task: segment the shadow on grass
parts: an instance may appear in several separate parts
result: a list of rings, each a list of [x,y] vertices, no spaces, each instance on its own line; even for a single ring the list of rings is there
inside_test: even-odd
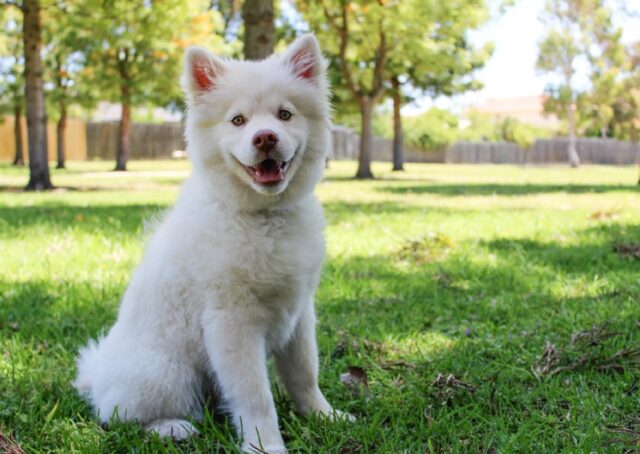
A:
[[[480,242],[489,249],[507,258],[517,258],[530,264],[536,264],[549,267],[565,273],[593,276],[594,274],[621,271],[631,271],[640,265],[630,259],[624,260],[613,250],[615,245],[627,243],[634,244],[640,243],[640,225],[628,225],[612,223],[598,225],[579,231],[577,240],[579,244],[575,244],[576,238],[568,239],[569,244],[560,243],[555,241],[544,242],[528,239],[512,239],[502,238],[494,240]]]
[[[96,205],[90,206],[72,205],[56,202],[48,202],[30,206],[0,206],[0,235],[10,235],[12,231],[39,226],[53,227],[57,229],[73,228],[91,232],[100,232],[118,234],[130,234],[139,232],[146,222],[158,218],[169,206],[157,204]],[[336,201],[324,203],[326,218],[330,224],[335,224],[359,217],[368,218],[382,216],[392,216],[396,214],[414,214],[418,216],[433,212],[456,213],[463,213],[472,211],[435,207],[418,207],[397,202],[355,203]]]
[[[529,207],[516,207],[512,206],[504,207],[495,206],[491,207],[480,206],[471,208],[457,208],[427,205],[423,203],[417,205],[410,203],[383,201],[373,203],[334,201],[328,201],[323,203],[326,219],[330,225],[361,219],[369,222],[373,219],[379,218],[379,222],[384,222],[385,218],[392,219],[394,214],[408,215],[413,216],[415,222],[420,222],[426,215],[441,214],[455,216],[472,216],[479,212],[485,213],[489,211],[494,212],[507,212],[511,213],[518,212],[532,211],[536,209]]]
[[[389,336],[400,336],[435,329],[442,333],[460,335],[466,331],[466,324],[478,323],[486,326],[487,332],[509,326],[513,332],[536,326],[565,330],[580,320],[587,322],[597,315],[603,322],[609,317],[633,316],[640,317],[640,307],[634,314],[630,307],[600,304],[604,300],[620,300],[626,304],[640,296],[640,283],[632,277],[638,273],[638,261],[622,258],[612,250],[615,243],[640,241],[640,226],[631,225],[607,224],[580,230],[573,241],[567,244],[555,241],[544,242],[527,239],[500,239],[456,246],[448,255],[423,263],[410,263],[398,254],[388,256],[354,257],[348,259],[334,258],[326,266],[320,291],[322,306],[333,320],[329,325],[341,325],[343,330],[368,333],[376,341],[382,341]],[[603,286],[597,290],[583,289],[582,295],[567,297],[558,296],[557,287],[567,285],[586,286],[604,275],[619,287]],[[474,259],[489,254],[496,256],[492,261]]]
[[[552,193],[586,194],[593,193],[624,192],[640,193],[640,186],[634,184],[624,185],[606,185],[598,184],[590,185],[568,184],[564,185],[550,184],[479,184],[475,183],[463,184],[452,184],[423,185],[411,186],[388,186],[375,188],[379,191],[397,194],[433,194],[447,196],[485,196],[489,195],[512,196]]]
[[[389,175],[383,177],[377,176],[373,180],[359,179],[352,175],[326,175],[322,181],[333,182],[359,182],[361,183],[369,181],[378,182],[397,182],[420,183],[424,183],[438,181],[434,179],[427,177],[422,178],[413,176],[411,177],[406,177],[402,174],[398,174],[397,176]]]
[[[184,181],[184,178],[159,177],[137,181],[132,176],[130,181],[124,182],[114,182],[107,180],[103,180],[103,185],[99,186],[87,184],[80,184],[72,186],[68,185],[54,185],[53,193],[67,192],[80,193],[105,192],[135,192],[139,190],[148,190],[153,187],[157,187],[163,189],[177,187]],[[0,185],[0,193],[25,193],[25,185]]]
[[[544,308],[552,309],[562,304],[552,293],[549,283],[564,279],[582,278],[586,281],[606,275],[625,280],[628,274],[637,273],[638,262],[621,259],[613,250],[614,243],[640,243],[640,226],[606,223],[581,230],[568,243],[506,238],[456,245],[450,254],[423,264],[409,263],[399,255],[366,257],[336,258],[327,262],[320,291],[321,303],[340,316],[334,322],[346,329],[352,323],[356,330],[372,333],[378,341],[389,335],[401,335],[430,329],[437,321],[474,320],[481,314],[494,326],[513,322],[523,326],[535,322],[544,322]],[[145,221],[161,212],[164,206],[157,204],[83,207],[53,204],[33,207],[0,207],[1,229],[7,235],[33,225],[42,224],[60,229],[68,227],[111,235],[139,233]],[[424,209],[396,203],[353,204],[336,202],[327,205],[327,216],[332,223],[351,218],[357,213],[367,216],[409,212],[424,213]],[[9,293],[16,296],[4,301],[4,307],[18,304],[21,300],[31,308],[46,308],[49,304],[35,302],[51,300],[51,286],[44,282],[34,283],[16,283]],[[69,301],[103,298],[90,295],[72,298],[74,287],[62,292]],[[495,264],[475,261],[475,256],[490,253],[496,255]],[[458,323],[441,329],[445,333],[467,329]],[[627,296],[635,287],[626,285],[614,291]],[[46,313],[34,315],[33,319],[48,319]],[[516,313],[526,317],[521,320],[510,318]],[[398,251],[403,246],[402,239],[398,239]],[[536,310],[526,314],[533,304]],[[3,286],[8,289],[12,284],[7,282]]]
[[[416,214],[424,213],[431,210],[424,207],[417,207],[413,205],[396,202],[391,202],[383,201],[375,203],[349,202],[339,201],[328,201],[323,204],[325,215],[329,224],[335,224],[349,220],[359,216],[370,218],[380,216],[391,216],[395,214]],[[453,210],[438,208],[433,208],[433,210],[442,211],[451,211]]]
[[[533,451],[574,451],[576,446],[601,446],[607,439],[599,428],[605,423],[622,425],[630,397],[625,394],[639,368],[633,361],[620,361],[620,373],[605,372],[591,366],[545,378],[537,378],[531,370],[540,360],[548,342],[557,346],[558,352],[571,351],[572,334],[609,322],[618,335],[599,345],[590,346],[589,351],[604,358],[640,344],[640,334],[635,321],[640,320],[638,262],[624,259],[611,250],[613,242],[639,240],[640,227],[611,224],[582,229],[570,243],[509,239],[455,245],[451,252],[426,263],[407,263],[400,255],[336,258],[327,263],[318,297],[319,335],[325,377],[335,377],[354,364],[368,370],[373,403],[360,399],[348,409],[362,418],[385,406],[389,428],[383,422],[380,431],[392,432],[393,421],[412,421],[412,415],[422,411],[428,422],[408,430],[429,437],[437,451],[487,452],[491,446],[508,452],[512,442]],[[471,391],[434,387],[438,375],[455,377],[469,384]],[[586,425],[578,419],[565,417],[569,411],[573,414],[596,414],[603,404],[612,410],[608,416],[591,418]],[[348,399],[349,391],[329,387],[336,401]],[[534,440],[528,436],[528,429],[542,430]],[[411,453],[419,448],[406,442]],[[577,440],[566,433],[581,433]],[[376,453],[374,442],[366,447]]]
[[[624,424],[614,411],[629,415],[638,398],[625,394],[635,371],[610,376],[593,370],[571,372],[539,382],[531,372],[532,364],[538,361],[547,341],[561,347],[573,333],[612,319],[625,338],[605,348],[615,351],[640,340],[634,321],[640,320],[638,262],[620,258],[611,248],[615,242],[640,242],[640,226],[604,223],[579,231],[565,241],[503,238],[486,241],[454,244],[450,251],[422,263],[404,258],[399,254],[338,258],[327,261],[318,295],[318,305],[322,387],[333,404],[357,415],[360,421],[349,427],[315,424],[291,416],[288,400],[277,398],[286,438],[306,452],[335,452],[348,440],[362,452],[426,452],[425,439],[439,452],[464,452],[513,451],[515,445],[528,452],[577,452],[582,447],[600,448],[603,426]],[[16,365],[18,379],[0,387],[0,423],[36,438],[32,427],[59,427],[92,420],[89,408],[78,400],[70,386],[76,349],[113,323],[125,282],[0,281],[0,338],[11,346],[9,363]],[[54,203],[35,206],[0,207],[0,231],[9,236],[30,226],[45,225],[58,229],[73,228],[112,235],[138,233],[145,220],[167,207],[157,204],[80,206]],[[125,425],[87,435],[106,452],[150,451],[172,450],[176,452],[214,451],[218,439],[232,450],[236,440],[229,428],[215,420],[202,424],[203,436],[174,447],[142,433],[136,425]],[[345,221],[360,215],[378,222],[386,214],[423,214],[433,209],[395,202],[369,203],[328,202],[326,206],[330,223]],[[355,397],[337,378],[351,365],[363,366],[370,375],[370,398]],[[453,375],[473,386],[474,391],[443,395],[432,385],[439,374]],[[48,440],[35,447],[42,451],[58,449],[68,438],[62,430],[39,431]],[[541,186],[540,193],[561,186]],[[471,211],[433,208],[451,213]],[[613,185],[606,190],[631,190]],[[599,416],[606,407],[608,416]],[[60,403],[56,413],[49,412]]]
[[[107,187],[84,185],[80,186],[64,186],[56,185],[52,191],[53,192],[74,192],[85,193],[103,191],[121,191],[128,188]],[[0,185],[0,193],[26,193],[24,185],[18,186],[19,185],[14,186]]]
[[[129,234],[139,232],[145,221],[156,218],[168,207],[158,204],[95,205],[91,206],[68,205],[61,203],[47,203],[33,206],[0,206],[0,234],[5,231],[9,234],[13,231],[36,226],[47,226],[59,229],[72,228],[94,232],[99,231],[118,234]]]
[[[96,285],[90,282],[62,281],[33,281],[19,282],[1,281],[0,286],[0,318],[2,322],[0,330],[5,336],[15,332],[26,342],[43,341],[51,345],[61,342],[68,347],[77,347],[79,342],[85,342],[91,337],[95,337],[103,327],[115,319],[115,310],[124,290],[124,283],[105,286],[104,284]]]
[[[610,248],[612,242],[636,240],[640,227],[609,224],[581,230],[572,243],[506,239],[454,245],[451,251],[425,263],[408,262],[397,254],[332,259],[327,263],[318,296],[322,386],[332,404],[358,415],[358,422],[338,427],[292,417],[289,402],[278,396],[278,406],[287,439],[306,446],[306,452],[334,452],[345,443],[345,434],[366,452],[423,452],[425,439],[438,451],[485,452],[492,448],[507,452],[515,444],[535,452],[573,451],[577,436],[581,446],[601,446],[603,424],[623,424],[623,418],[612,412],[634,402],[624,393],[632,374],[607,375],[593,370],[576,371],[539,382],[531,372],[531,365],[538,361],[547,340],[561,346],[575,332],[609,320],[617,321],[616,329],[629,331],[621,342],[640,341],[634,322],[640,317],[637,263],[619,258]],[[112,323],[124,285],[106,282],[0,281],[0,337],[23,347],[14,351],[18,378],[0,389],[0,400],[7,408],[9,426],[27,434],[30,427],[91,421],[90,409],[75,396],[69,385],[76,349]],[[161,441],[142,433],[137,425],[125,424],[91,435],[109,452],[171,449],[176,452],[213,451],[219,439],[232,449],[236,441],[228,424],[210,419],[201,424],[203,435],[180,445],[163,445]],[[370,397],[356,397],[337,377],[353,364],[364,367],[370,377]],[[555,289],[571,278],[588,282],[605,275],[617,275],[617,287],[566,295]],[[472,391],[439,389],[433,384],[439,374],[454,376],[470,385]],[[141,206],[111,213],[132,229],[139,228]],[[65,432],[45,431],[47,439],[40,447],[59,447]],[[605,348],[613,351],[627,344],[613,344]],[[476,259],[494,253],[495,261]],[[44,409],[36,414],[33,401]],[[50,409],[59,403],[59,410],[54,415]],[[606,404],[607,416],[598,411]],[[30,415],[23,421],[14,415]],[[369,436],[373,426],[377,436]]]

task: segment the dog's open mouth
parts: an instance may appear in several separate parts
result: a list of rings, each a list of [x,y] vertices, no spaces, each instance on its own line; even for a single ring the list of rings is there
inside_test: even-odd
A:
[[[253,179],[256,183],[267,186],[276,185],[284,180],[291,161],[283,161],[269,158],[253,166],[243,166],[247,172]]]

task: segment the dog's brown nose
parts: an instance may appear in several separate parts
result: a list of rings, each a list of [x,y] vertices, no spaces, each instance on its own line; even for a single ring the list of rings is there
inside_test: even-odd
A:
[[[255,147],[259,150],[266,153],[270,152],[276,145],[278,141],[278,135],[274,131],[268,130],[259,130],[253,137],[252,142]]]

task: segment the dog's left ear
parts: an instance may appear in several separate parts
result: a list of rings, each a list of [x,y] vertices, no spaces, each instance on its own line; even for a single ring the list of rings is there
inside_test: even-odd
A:
[[[307,80],[316,81],[324,73],[324,60],[321,53],[318,42],[314,35],[310,34],[306,34],[299,38],[290,45],[284,55],[285,62],[287,63],[296,77]]]

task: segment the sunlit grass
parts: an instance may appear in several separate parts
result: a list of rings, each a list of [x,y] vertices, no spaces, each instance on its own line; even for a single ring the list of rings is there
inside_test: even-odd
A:
[[[292,413],[289,401],[276,390],[281,424],[292,453],[499,452],[616,452],[637,449],[640,413],[637,379],[640,370],[632,351],[640,345],[640,260],[618,255],[612,248],[619,243],[640,243],[640,196],[637,168],[586,166],[577,170],[560,167],[408,165],[406,173],[391,173],[386,162],[374,165],[375,181],[354,181],[355,162],[333,162],[317,191],[329,222],[327,230],[328,256],[317,298],[322,385],[333,404],[359,417],[354,424],[299,419]],[[201,424],[201,436],[180,446],[144,434],[135,424],[121,424],[104,431],[69,385],[74,375],[76,349],[113,323],[122,291],[143,250],[147,222],[161,214],[178,196],[179,182],[189,173],[188,161],[130,162],[131,173],[111,173],[112,162],[88,162],[69,162],[68,170],[52,171],[57,190],[51,193],[22,193],[28,171],[0,165],[0,431],[15,438],[27,452],[230,452],[236,444],[227,420],[211,414]],[[341,383],[338,377],[351,366],[362,367],[368,374],[369,391],[357,395]],[[572,334],[605,324],[610,337],[596,338],[589,348],[571,342]],[[538,374],[548,342],[556,347],[558,373]],[[457,388],[454,381],[441,389],[438,375],[455,377],[470,387]],[[584,366],[575,362],[586,354],[596,358]],[[617,367],[604,366],[612,356]]]

